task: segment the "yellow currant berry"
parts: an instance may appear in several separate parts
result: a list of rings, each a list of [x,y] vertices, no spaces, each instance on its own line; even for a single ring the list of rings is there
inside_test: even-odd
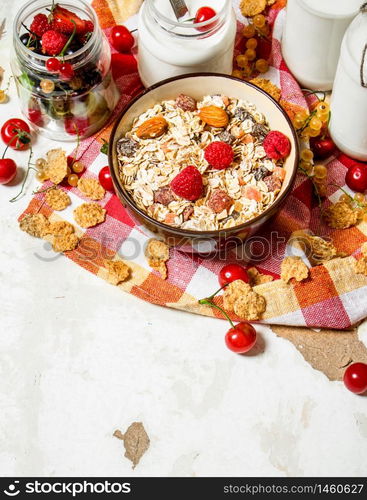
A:
[[[316,130],[309,127],[307,127],[307,135],[310,137],[316,137],[320,135],[320,130],[322,129]]]
[[[301,169],[305,171],[308,175],[309,174],[312,172],[313,168],[313,164],[309,162],[302,160],[301,159],[300,165]]]
[[[261,73],[265,73],[268,71],[269,67],[269,66],[268,62],[264,59],[258,59],[255,64],[255,69]]]
[[[36,178],[39,182],[43,182],[47,180],[48,177],[47,176],[44,172],[44,171],[41,170],[37,172],[35,176]]]
[[[266,23],[266,19],[264,15],[260,14],[253,16],[253,23],[256,28],[262,28],[264,27]]]
[[[347,203],[348,205],[352,203],[352,201],[351,197],[344,193],[340,196],[339,201],[342,202]]]
[[[46,79],[42,80],[41,79],[40,86],[41,88],[44,93],[48,94],[54,91],[55,87],[55,85],[53,81]]]
[[[313,116],[310,121],[309,123],[309,127],[314,130],[319,131],[322,127],[322,122],[317,116]]]
[[[256,51],[253,49],[247,49],[245,52],[245,56],[247,57],[248,61],[254,61],[256,58]]]
[[[74,174],[72,174],[67,177],[67,181],[70,186],[75,187],[77,186],[79,178],[78,175]]]
[[[327,176],[327,168],[323,165],[316,165],[314,168],[314,176],[318,179],[325,179]]]
[[[355,194],[354,199],[357,203],[362,204],[365,202],[365,198],[364,194],[360,193],[356,193],[358,194]]]
[[[7,99],[7,95],[5,91],[4,90],[0,90],[0,103],[4,103]]]
[[[238,70],[233,70],[232,75],[233,77],[241,79],[243,78],[243,74],[242,71]]]
[[[251,38],[255,36],[256,32],[255,28],[253,24],[248,24],[250,25],[245,26],[242,31],[242,35],[246,38]]]
[[[257,40],[254,38],[250,38],[246,43],[246,48],[249,49],[256,49],[256,48],[258,44]]]
[[[316,106],[316,110],[321,113],[329,113],[330,109],[330,105],[326,102],[324,101],[320,101]]]
[[[84,171],[84,165],[79,161],[75,161],[72,166],[72,168],[73,172],[78,173],[80,173]]]
[[[248,65],[248,60],[246,56],[242,54],[240,56],[239,54],[236,58],[237,65],[241,68],[242,68]]]
[[[313,160],[313,156],[314,156],[313,152],[309,149],[305,149],[303,150],[302,150],[300,155],[301,159],[307,162],[309,162]]]
[[[46,165],[47,162],[46,161],[44,158],[39,158],[37,159],[35,164],[37,169],[40,170],[44,169]]]

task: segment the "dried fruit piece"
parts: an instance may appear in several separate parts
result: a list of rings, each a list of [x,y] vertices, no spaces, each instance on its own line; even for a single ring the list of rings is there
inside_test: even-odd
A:
[[[193,215],[194,211],[194,207],[191,205],[187,207],[186,207],[183,212],[183,220],[185,221],[189,220],[192,215]]]
[[[262,316],[266,309],[266,302],[265,298],[252,290],[247,293],[248,294],[243,295],[237,299],[234,305],[234,311],[236,315],[242,319],[245,319],[249,321],[255,321],[261,319]]]
[[[165,186],[158,189],[158,190],[154,192],[154,203],[160,203],[165,206],[175,200],[175,199],[174,195],[170,186]]]
[[[358,221],[360,216],[359,212],[352,207],[346,202],[338,202],[330,206],[324,213],[324,217],[329,227],[336,229],[345,229],[350,227],[356,225]]]
[[[74,218],[78,225],[84,228],[92,227],[104,221],[106,214],[106,210],[96,203],[85,203],[77,207],[74,211]]]
[[[150,239],[145,250],[145,254],[148,261],[149,266],[160,273],[162,278],[165,279],[167,278],[167,268],[165,262],[169,261],[169,249],[168,245],[164,242],[156,239]]]
[[[231,283],[225,288],[223,296],[223,302],[224,308],[230,312],[234,310],[234,305],[237,300],[242,296],[247,295],[251,290],[251,286],[243,281],[241,280],[236,280]]]
[[[19,225],[20,229],[25,232],[35,237],[39,238],[43,237],[46,233],[49,226],[49,222],[47,218],[42,214],[27,214],[20,220]]]
[[[273,99],[279,102],[281,95],[281,90],[274,84],[269,80],[268,79],[260,78],[255,78],[250,80],[250,84],[251,83],[262,89],[266,92],[273,97]]]
[[[216,190],[211,193],[207,202],[207,206],[216,213],[220,213],[224,210],[228,211],[233,203],[233,199],[223,190]]]
[[[120,284],[120,283],[125,281],[129,276],[130,272],[130,268],[126,264],[121,261],[104,260],[105,266],[108,271],[108,280],[111,284],[116,285]]]
[[[136,135],[141,139],[150,139],[159,137],[165,133],[168,127],[168,122],[161,116],[157,116],[147,120],[140,125],[136,131]]]
[[[266,6],[266,0],[241,0],[240,7],[241,12],[244,17],[252,17],[263,12]]]
[[[250,284],[252,287],[256,286],[273,281],[273,276],[269,275],[265,275],[259,272],[257,268],[256,267],[252,267],[248,269],[247,268],[247,272],[250,280]]]
[[[266,176],[263,180],[267,187],[269,192],[273,192],[278,191],[280,190],[282,186],[282,181],[278,178],[280,177],[273,175],[269,175],[271,176]]]
[[[98,180],[91,178],[87,178],[83,177],[79,179],[77,186],[80,191],[87,197],[93,200],[101,200],[105,195],[105,189],[101,185]]]
[[[61,148],[48,151],[46,158],[46,166],[44,170],[45,177],[51,180],[55,184],[61,183],[66,176],[68,167],[66,153]]]
[[[130,138],[123,138],[118,141],[117,146],[117,152],[119,156],[123,156],[130,157],[134,155],[138,147],[138,142]]]
[[[309,274],[309,269],[300,257],[286,257],[283,261],[281,265],[281,279],[287,283],[293,278],[300,282],[308,278]]]
[[[51,189],[46,192],[45,198],[47,203],[53,210],[60,211],[66,208],[71,204],[71,200],[69,195],[61,189],[55,188],[57,189]]]
[[[196,100],[193,98],[184,94],[180,94],[176,99],[176,106],[184,111],[190,111],[192,112],[196,110],[197,106]]]
[[[216,128],[222,128],[227,126],[229,122],[229,118],[227,112],[223,109],[213,105],[201,108],[199,112],[199,116],[206,124]]]
[[[120,430],[116,430],[113,435],[119,439],[124,440],[125,453],[125,457],[129,459],[133,464],[134,469],[138,464],[141,458],[148,449],[150,444],[150,440],[148,436],[142,423],[140,422],[133,422],[128,428],[124,435]]]

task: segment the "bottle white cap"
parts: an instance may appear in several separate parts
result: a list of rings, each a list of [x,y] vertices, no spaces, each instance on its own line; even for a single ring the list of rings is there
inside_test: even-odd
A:
[[[353,17],[358,13],[359,9],[363,3],[363,0],[287,0],[290,1],[298,1],[308,10],[315,14],[323,17],[334,18]]]

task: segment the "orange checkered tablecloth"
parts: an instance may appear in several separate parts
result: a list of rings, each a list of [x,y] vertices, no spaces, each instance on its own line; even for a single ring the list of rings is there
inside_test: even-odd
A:
[[[225,263],[241,261],[244,265],[255,264],[259,271],[273,276],[275,281],[255,287],[256,291],[267,299],[267,307],[262,323],[340,329],[346,328],[367,317],[367,277],[354,274],[352,258],[359,255],[361,246],[367,239],[367,223],[363,222],[356,227],[344,230],[332,230],[322,222],[319,206],[314,196],[311,182],[304,175],[298,175],[293,191],[284,207],[261,231],[252,242],[227,254],[225,262],[219,258],[207,259],[183,253],[177,249],[171,249],[168,265],[168,279],[164,280],[155,272],[150,269],[144,256],[144,248],[150,236],[132,221],[115,195],[109,193],[99,202],[107,211],[106,222],[82,232],[81,242],[75,250],[65,253],[68,259],[106,280],[108,273],[104,266],[105,257],[124,260],[132,270],[131,278],[118,286],[122,290],[152,303],[204,315],[221,317],[220,313],[208,307],[199,305],[197,300],[212,293],[218,287],[217,274]],[[302,252],[289,244],[289,239],[293,231],[306,229],[322,237],[332,239],[337,249],[352,256],[344,259],[337,259],[311,269],[310,277],[303,282],[288,285],[279,279],[281,259],[292,251],[306,259]],[[270,72],[265,76],[282,90],[281,101],[290,114],[307,107],[307,103],[299,87],[283,61],[280,48],[280,41],[283,25],[285,0],[279,0],[270,8],[269,21],[273,28]],[[108,140],[111,127],[80,143],[79,154],[87,168],[83,175],[96,178],[100,169],[107,163],[107,158],[100,150],[103,140]],[[76,188],[66,188],[72,200],[71,207],[56,215],[44,201],[44,195],[38,193],[27,208],[26,213],[40,212],[55,219],[62,218],[75,224],[72,214],[73,210],[84,199]],[[328,166],[329,178],[329,189],[325,207],[338,200],[341,192],[332,185],[345,186],[345,173],[350,160],[342,155],[330,159]],[[101,25],[107,35],[114,24],[121,22],[120,15],[127,16],[125,11],[121,13],[115,0],[96,0],[92,3],[99,17]],[[120,76],[116,81],[121,93],[121,99],[114,113],[115,117],[127,102],[142,89],[138,73]],[[275,256],[272,239],[277,234],[277,251]],[[260,263],[258,257],[264,251],[264,246],[269,248]],[[235,5],[239,20],[243,21],[236,0]],[[222,301],[220,295],[217,300],[220,305]]]

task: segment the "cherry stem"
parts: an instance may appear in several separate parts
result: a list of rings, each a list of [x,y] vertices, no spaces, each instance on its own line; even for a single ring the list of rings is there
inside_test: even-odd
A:
[[[225,284],[214,293],[211,296],[207,297],[207,300],[211,300],[220,292],[228,286],[228,284]]]
[[[24,187],[28,178],[30,170],[36,170],[29,164],[31,164],[31,160],[33,155],[33,151],[31,147],[28,163],[27,166],[27,170],[21,186],[21,191],[16,196],[9,200],[12,203],[18,200],[18,199],[22,194],[24,190]]]
[[[224,309],[217,305],[212,302],[209,296],[209,298],[202,299],[197,302],[202,305],[207,305],[214,308],[218,310],[224,315],[231,325],[232,328],[236,328],[234,324],[227,313],[224,310]]]
[[[66,51],[73,39],[76,33],[76,25],[75,21],[71,20],[71,21],[74,25],[73,31],[69,38],[64,47],[59,55],[59,57],[63,58]]]

